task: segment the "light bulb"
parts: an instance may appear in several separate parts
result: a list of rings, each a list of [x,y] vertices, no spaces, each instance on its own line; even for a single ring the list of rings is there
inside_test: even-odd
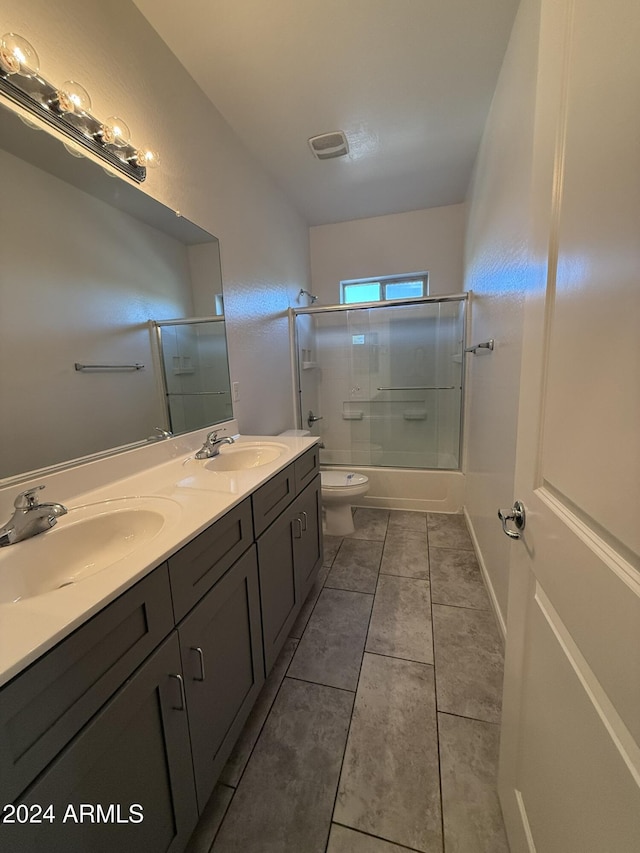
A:
[[[89,94],[81,85],[74,81],[66,81],[55,94],[55,105],[57,110],[63,113],[81,113],[88,112],[91,108],[91,100]]]
[[[157,168],[160,164],[160,158],[156,150],[148,146],[144,146],[137,151],[137,159],[138,165],[150,169]]]
[[[27,77],[36,75],[39,70],[39,59],[37,53],[31,44],[24,38],[14,33],[6,33],[0,40],[0,68],[8,75],[17,74]]]
[[[124,121],[116,116],[110,116],[105,121],[102,127],[102,142],[119,147],[125,147],[129,144],[130,138],[130,132],[128,127]]]

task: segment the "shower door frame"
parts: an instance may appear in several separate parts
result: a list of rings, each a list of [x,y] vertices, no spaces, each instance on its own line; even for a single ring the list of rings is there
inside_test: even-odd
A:
[[[176,326],[192,326],[213,323],[225,322],[224,314],[201,317],[178,318],[163,320],[149,320],[149,326],[152,333],[155,345],[153,355],[157,362],[158,389],[164,402],[165,425],[171,430],[172,424],[170,401],[172,394],[169,390],[169,383],[166,371],[162,337],[162,328]],[[190,396],[217,396],[227,392],[210,392],[192,392],[186,395]],[[225,331],[225,340],[227,347],[227,365],[228,363],[228,344]],[[231,381],[229,376],[229,393],[231,397]]]
[[[467,346],[468,310],[472,293],[470,291],[456,294],[438,295],[400,300],[386,300],[370,302],[289,308],[290,351],[292,374],[292,384],[294,397],[293,404],[297,429],[304,429],[302,406],[302,389],[298,334],[296,319],[298,315],[318,314],[387,308],[403,307],[426,304],[457,302],[463,303],[460,387],[460,413],[458,435],[458,464],[456,468],[443,469],[423,468],[412,468],[407,466],[406,470],[427,470],[462,471],[466,388],[466,361],[464,357]],[[332,463],[332,467],[346,467],[338,463]],[[388,467],[386,466],[376,466],[371,464],[371,467]]]

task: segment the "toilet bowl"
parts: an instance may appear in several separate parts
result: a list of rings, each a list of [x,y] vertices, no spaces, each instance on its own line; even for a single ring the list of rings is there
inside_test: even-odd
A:
[[[321,490],[324,513],[324,532],[329,535],[342,536],[348,535],[354,532],[352,505],[354,499],[367,493],[369,488],[369,481],[367,476],[349,471],[335,471],[321,471]]]

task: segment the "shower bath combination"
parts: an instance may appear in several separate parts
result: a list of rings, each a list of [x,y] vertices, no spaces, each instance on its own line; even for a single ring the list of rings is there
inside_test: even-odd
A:
[[[332,466],[366,466],[419,469],[460,470],[465,328],[467,294],[398,302],[369,303],[362,305],[310,307],[292,310],[299,427],[309,427],[323,441],[322,462]]]
[[[452,512],[460,511],[462,499],[461,450],[462,442],[467,294],[373,303],[290,308],[291,347],[297,426],[321,438],[320,461],[324,472],[333,471],[343,476],[353,472],[368,479],[367,488],[360,491],[356,502],[360,505]]]

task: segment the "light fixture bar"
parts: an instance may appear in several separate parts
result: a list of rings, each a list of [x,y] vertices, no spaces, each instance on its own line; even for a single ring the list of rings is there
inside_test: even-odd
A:
[[[66,112],[59,108],[60,100],[60,89],[49,82],[38,73],[27,76],[9,72],[0,64],[0,91],[12,101],[56,129],[62,132],[74,142],[96,155],[139,184],[146,179],[146,166],[138,164],[138,158],[145,159],[144,153],[129,143],[116,145],[105,139],[105,123],[101,122],[89,112],[82,110],[75,110]]]

